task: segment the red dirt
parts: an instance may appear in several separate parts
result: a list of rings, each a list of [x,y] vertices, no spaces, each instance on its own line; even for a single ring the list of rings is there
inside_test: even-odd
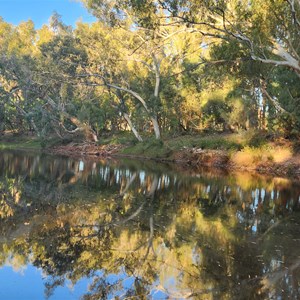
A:
[[[47,152],[54,154],[61,155],[63,155],[75,157],[90,156],[97,157],[110,157],[116,154],[122,149],[122,145],[103,145],[99,146],[92,144],[67,144],[69,145],[61,146],[57,146],[47,149]]]

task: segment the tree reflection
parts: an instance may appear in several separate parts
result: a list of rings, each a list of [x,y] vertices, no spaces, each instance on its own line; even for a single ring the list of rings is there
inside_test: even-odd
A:
[[[83,292],[82,299],[131,298],[143,299],[159,297],[209,299],[254,299],[299,297],[300,265],[298,251],[300,245],[299,234],[299,202],[300,188],[298,183],[277,178],[273,179],[246,175],[225,177],[202,173],[195,176],[188,176],[183,173],[174,173],[160,167],[150,170],[143,163],[138,166],[111,161],[103,163],[76,161],[69,159],[55,159],[44,156],[21,156],[9,154],[0,156],[1,173],[0,181],[1,195],[11,210],[5,205],[0,206],[0,244],[1,250],[0,265],[9,262],[17,268],[30,263],[43,270],[47,278],[45,285],[45,296],[50,298],[58,286],[64,286],[68,280],[74,285],[83,277],[91,278],[91,283],[88,291]]]
[[[18,178],[17,180],[15,179],[10,179],[6,177],[2,178],[4,179],[0,183],[0,208],[1,206],[0,214],[0,218],[5,218],[13,216],[15,211],[17,207],[21,205],[19,202],[20,202],[22,191],[22,179]]]

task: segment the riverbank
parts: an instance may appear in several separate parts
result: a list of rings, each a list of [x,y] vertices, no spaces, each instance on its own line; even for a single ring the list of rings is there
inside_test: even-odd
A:
[[[81,146],[74,147],[72,151],[70,151],[69,146],[62,146],[46,151],[54,154],[65,155],[75,157],[102,157],[124,157],[143,160],[151,160],[161,162],[179,163],[187,168],[197,169],[198,168],[205,167],[220,168],[228,170],[253,172],[270,175],[284,177],[291,177],[300,179],[300,155],[291,156],[288,150],[280,150],[278,157],[276,154],[274,159],[267,153],[270,151],[260,151],[260,154],[256,154],[250,149],[233,152],[221,150],[213,150],[209,149],[205,150],[197,148],[187,148],[180,151],[173,152],[171,156],[157,156],[153,157],[145,156],[141,153],[140,155],[134,154],[127,154],[128,150],[126,147],[124,152],[124,148],[120,147],[103,146],[99,147]]]
[[[0,137],[0,150],[42,150],[42,147],[40,142],[37,138],[30,136],[22,136],[6,135]]]
[[[189,136],[179,137],[162,141],[151,140],[143,143],[130,144],[110,143],[103,145],[75,145],[57,146],[46,150],[56,154],[80,157],[127,157],[135,159],[152,160],[163,162],[169,162],[181,164],[183,167],[195,169],[203,167],[221,168],[231,171],[244,171],[283,177],[287,177],[300,178],[300,154],[295,151],[295,144],[288,140],[280,138],[269,141],[267,140],[261,141],[259,137],[249,140],[249,138],[241,135],[214,135],[210,136]]]
[[[95,159],[106,157],[127,157],[135,159],[152,160],[163,162],[169,162],[181,164],[185,168],[190,168],[195,169],[203,167],[221,168],[231,171],[242,171],[253,172],[275,176],[290,177],[300,179],[300,154],[296,150],[295,143],[282,138],[271,139],[267,139],[262,136],[251,136],[233,134],[223,135],[195,136],[184,136],[166,139],[163,141],[151,140],[141,143],[127,142],[127,137],[111,137],[102,140],[102,144],[85,144],[71,143],[64,145],[60,144],[42,149],[42,151],[49,153],[74,157],[83,157]],[[0,149],[32,149],[41,150],[41,147],[36,139],[32,138],[27,139],[23,137],[23,140],[7,141],[0,140]]]

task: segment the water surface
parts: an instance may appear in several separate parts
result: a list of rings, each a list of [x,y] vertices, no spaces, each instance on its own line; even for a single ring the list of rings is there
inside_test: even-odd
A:
[[[215,299],[300,299],[300,182],[279,178],[270,178],[246,174],[218,174],[212,171],[184,172],[172,166],[136,161],[92,161],[10,151],[0,153],[0,299]]]

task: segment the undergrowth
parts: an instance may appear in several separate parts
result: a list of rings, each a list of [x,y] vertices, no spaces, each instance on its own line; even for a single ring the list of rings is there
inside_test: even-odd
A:
[[[161,158],[170,156],[172,153],[172,149],[169,148],[162,140],[150,139],[149,140],[135,144],[126,148],[121,152],[124,154],[137,155],[141,155],[153,158]]]

